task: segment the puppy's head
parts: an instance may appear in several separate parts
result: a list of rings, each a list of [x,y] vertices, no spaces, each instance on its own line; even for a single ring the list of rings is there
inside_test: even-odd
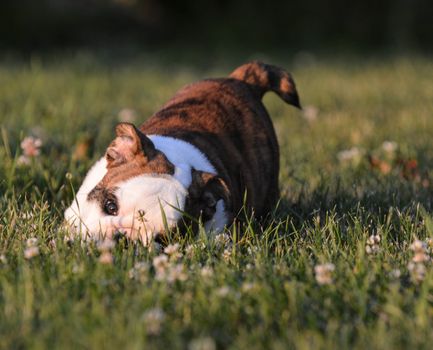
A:
[[[164,153],[156,148],[152,141],[133,125],[128,123],[121,123],[116,128],[116,137],[107,150],[104,158],[100,159],[90,170],[71,205],[65,212],[65,219],[72,232],[85,238],[106,235],[110,236],[116,232],[123,232],[132,239],[141,239],[146,245],[157,234],[164,233],[167,228],[172,228],[182,219],[186,204],[190,208],[192,202],[195,206],[192,215],[211,212],[217,200],[222,198],[221,193],[222,189],[215,185],[220,182],[210,181],[212,178],[219,179],[216,175],[197,171],[192,168],[177,168]]]

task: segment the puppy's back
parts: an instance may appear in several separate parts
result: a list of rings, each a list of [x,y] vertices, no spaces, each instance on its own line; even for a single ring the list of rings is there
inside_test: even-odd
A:
[[[299,107],[299,100],[294,82],[290,75],[280,68],[255,61],[237,68],[228,78],[203,80],[184,87],[158,112],[139,128],[146,134],[157,134],[179,138],[194,145],[205,154],[229,187],[232,199],[229,208],[235,215],[242,206],[245,192],[247,193],[247,206],[259,216],[266,214],[278,200],[279,149],[274,129],[270,118],[261,100],[266,91],[274,91],[286,102]]]

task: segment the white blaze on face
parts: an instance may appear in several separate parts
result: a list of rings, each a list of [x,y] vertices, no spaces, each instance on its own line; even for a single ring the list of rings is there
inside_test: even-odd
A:
[[[88,194],[103,178],[107,172],[107,163],[105,157],[94,164],[88,173],[70,207],[65,212],[65,218],[74,234],[75,233],[81,234],[85,238],[91,232],[96,230],[99,226],[99,219],[103,214],[102,210],[99,205],[95,202],[87,200]]]
[[[97,200],[88,200],[88,195],[107,173],[105,158],[101,158],[90,170],[70,207],[65,211],[65,218],[71,229],[72,233],[81,235],[84,239],[89,238],[98,238],[105,235],[111,235],[117,231],[126,232],[131,238],[140,239],[146,244],[150,242],[154,235],[165,230],[167,225],[170,228],[176,225],[181,217],[184,208],[187,191],[178,180],[169,175],[141,175],[127,180],[116,185],[115,195],[119,210],[118,215],[114,216],[107,215]]]
[[[177,179],[170,175],[146,175],[137,176],[119,184],[117,189],[114,193],[117,199],[119,210],[118,217],[123,218],[124,222],[114,220],[114,225],[118,225],[117,229],[125,229],[132,238],[140,238],[145,243],[149,243],[155,234],[166,231],[167,228],[173,228],[182,217],[185,204],[185,200],[188,192]]]

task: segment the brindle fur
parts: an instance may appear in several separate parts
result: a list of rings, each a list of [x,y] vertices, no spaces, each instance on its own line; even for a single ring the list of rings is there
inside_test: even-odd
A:
[[[98,186],[105,188],[112,188],[118,183],[127,179],[144,174],[174,174],[175,169],[173,164],[169,162],[165,155],[161,152],[156,150],[152,142],[133,125],[128,123],[121,123],[116,128],[116,139],[111,143],[106,152],[107,166],[108,171]]]
[[[103,179],[89,195],[89,199],[96,200],[101,203],[105,194],[113,192],[117,184],[135,176],[147,173],[173,174],[175,169],[163,153],[156,149],[151,141],[145,134],[150,134],[174,137],[190,143],[202,151],[217,171],[218,175],[193,170],[192,179],[184,210],[197,219],[201,214],[203,220],[210,219],[215,212],[216,201],[223,198],[228,219],[232,220],[240,211],[245,201],[248,211],[253,211],[258,218],[266,215],[275,205],[278,199],[279,148],[271,120],[261,100],[265,92],[272,90],[288,103],[300,108],[299,100],[294,82],[289,74],[280,68],[257,62],[251,62],[236,69],[229,78],[204,80],[184,87],[158,112],[142,125],[139,131],[133,124],[121,123],[116,128],[116,138],[110,145],[106,152],[107,172]],[[99,191],[102,187],[106,191]]]
[[[186,227],[192,227],[193,232],[196,232],[198,227],[198,218],[200,218],[202,222],[206,222],[214,217],[216,211],[217,201],[222,200],[226,203],[230,203],[230,192],[223,180],[218,176],[207,172],[199,171],[192,169],[192,182],[188,189],[188,195],[186,198],[184,211],[187,215],[184,216],[179,226],[182,231],[186,231]],[[230,217],[231,221],[234,218]]]
[[[158,112],[139,128],[145,134],[155,134],[173,137],[191,143],[204,153],[215,168],[227,187],[231,198],[226,203],[226,209],[232,218],[242,209],[245,193],[247,209],[252,210],[258,218],[266,215],[275,205],[279,197],[278,181],[279,167],[279,147],[271,120],[261,100],[262,96],[269,90],[274,91],[288,103],[300,108],[298,95],[293,81],[290,75],[282,69],[259,62],[251,62],[236,69],[229,78],[204,80],[184,87]]]

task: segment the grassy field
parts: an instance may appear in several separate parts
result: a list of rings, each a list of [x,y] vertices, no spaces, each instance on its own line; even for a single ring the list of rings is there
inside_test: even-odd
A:
[[[167,253],[122,241],[115,246],[98,243],[68,242],[61,226],[63,212],[92,162],[100,156],[113,137],[113,128],[120,118],[135,117],[138,125],[153,113],[182,85],[208,76],[224,76],[249,57],[190,61],[145,55],[118,63],[111,59],[83,54],[68,58],[35,58],[17,63],[5,57],[0,65],[0,348],[49,348],[202,349],[231,348],[235,349],[402,348],[430,348],[433,341],[433,218],[433,62],[423,57],[353,58],[290,57],[276,56],[266,60],[282,65],[294,74],[305,111],[297,111],[269,93],[264,100],[273,118],[281,146],[281,202],[270,221],[262,225],[254,221],[246,223],[241,232],[226,232],[235,236],[233,244],[225,236],[174,238]],[[41,139],[42,145],[33,157],[24,157],[21,142],[29,135]]]

